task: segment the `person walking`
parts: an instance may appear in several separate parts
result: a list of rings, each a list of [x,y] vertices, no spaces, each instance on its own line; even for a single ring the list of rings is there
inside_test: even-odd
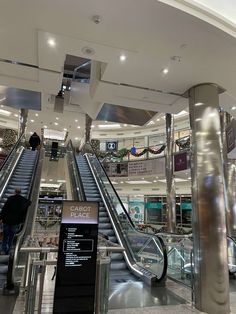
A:
[[[20,229],[22,223],[24,223],[28,208],[31,203],[31,201],[21,195],[21,191],[20,187],[15,189],[15,194],[9,197],[4,205],[0,214],[0,220],[3,224],[3,236],[1,254],[5,254],[8,255],[9,253],[12,242],[14,236]]]
[[[39,146],[41,141],[40,142],[40,137],[38,136],[36,132],[34,132],[31,136],[29,140],[29,143],[32,148],[33,151],[35,151],[35,149]]]

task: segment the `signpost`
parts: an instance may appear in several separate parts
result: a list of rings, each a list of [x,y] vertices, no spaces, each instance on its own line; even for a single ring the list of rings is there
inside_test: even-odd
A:
[[[73,313],[90,314],[94,314],[95,287],[96,269],[97,246],[98,230],[98,203],[90,202],[63,201],[62,221],[60,231],[56,281],[55,287],[53,313],[58,313],[68,314]]]

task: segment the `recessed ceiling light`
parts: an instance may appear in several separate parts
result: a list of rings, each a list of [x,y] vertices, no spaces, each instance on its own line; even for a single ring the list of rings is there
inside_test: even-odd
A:
[[[78,137],[75,137],[75,140],[78,140]]]
[[[82,127],[78,126],[76,127],[79,129]]]
[[[128,125],[126,124],[122,125],[125,127]]]
[[[234,106],[230,109],[235,110],[236,108],[236,106]]]
[[[127,59],[126,55],[122,54],[119,56],[120,61],[123,62]]]
[[[15,117],[18,117],[18,114],[14,114]]]
[[[120,124],[108,124],[106,125],[98,125],[99,128],[112,128],[110,129],[115,128],[120,128],[121,127]]]
[[[189,181],[191,178],[192,177],[188,177]]]
[[[119,183],[123,184],[125,182],[122,181]]]
[[[161,72],[166,75],[167,73],[168,75],[169,69],[168,68],[164,68],[164,70],[163,68]]]
[[[5,107],[3,106],[5,105],[1,105],[1,108]]]
[[[154,183],[158,181],[157,180],[153,180]]]
[[[76,120],[75,118],[75,122],[78,122],[77,118]]]
[[[138,180],[134,181],[133,180],[129,181],[126,181],[126,183],[131,184],[148,184],[152,183],[152,182],[144,180]]]
[[[47,125],[44,125],[44,128],[47,128]]]
[[[49,179],[50,182],[54,181],[52,180],[54,179]]]
[[[47,42],[49,46],[53,47],[57,46],[56,45],[55,39],[51,38],[49,38]]]
[[[59,120],[58,116],[57,118],[56,116],[56,120]]]
[[[33,119],[30,120],[33,124],[34,120]]]
[[[38,117],[38,113],[36,113],[35,116]]]
[[[91,124],[91,128],[94,128],[96,126],[92,125]]]
[[[53,122],[55,123],[53,124],[57,126],[59,124],[57,122]]]
[[[0,99],[0,101],[2,101],[6,100],[6,97],[4,97]]]
[[[157,117],[156,121],[160,121],[159,117],[158,119]]]
[[[11,114],[11,112],[6,110],[0,109],[0,114],[6,116],[10,116]]]
[[[67,128],[62,129],[65,131],[67,131]]]

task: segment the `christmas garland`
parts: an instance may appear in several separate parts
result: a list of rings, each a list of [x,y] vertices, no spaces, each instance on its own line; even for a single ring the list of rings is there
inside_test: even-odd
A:
[[[190,136],[186,137],[176,140],[175,143],[180,149],[185,149],[190,148]]]
[[[116,152],[106,152],[98,151],[96,152],[98,156],[98,157],[102,158],[109,157],[123,158],[130,154],[131,155],[137,157],[138,157],[142,156],[148,152],[149,152],[152,154],[159,154],[163,152],[166,147],[166,145],[162,145],[160,148],[156,147],[152,147],[144,148],[142,151],[138,152],[134,152],[131,150],[124,148]]]

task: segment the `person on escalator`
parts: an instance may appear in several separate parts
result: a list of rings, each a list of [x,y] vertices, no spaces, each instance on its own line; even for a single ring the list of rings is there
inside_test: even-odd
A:
[[[40,142],[40,137],[38,136],[36,132],[34,132],[31,136],[29,140],[29,143],[32,148],[32,149],[34,152],[36,148],[39,147],[41,140]]]
[[[15,189],[15,194],[9,197],[4,205],[0,214],[0,220],[3,224],[3,238],[2,242],[1,255],[4,254],[8,255],[9,253],[13,238],[15,234],[19,231],[21,226],[24,222],[27,212],[28,207],[31,203],[31,201],[21,195],[21,191],[20,187]]]

